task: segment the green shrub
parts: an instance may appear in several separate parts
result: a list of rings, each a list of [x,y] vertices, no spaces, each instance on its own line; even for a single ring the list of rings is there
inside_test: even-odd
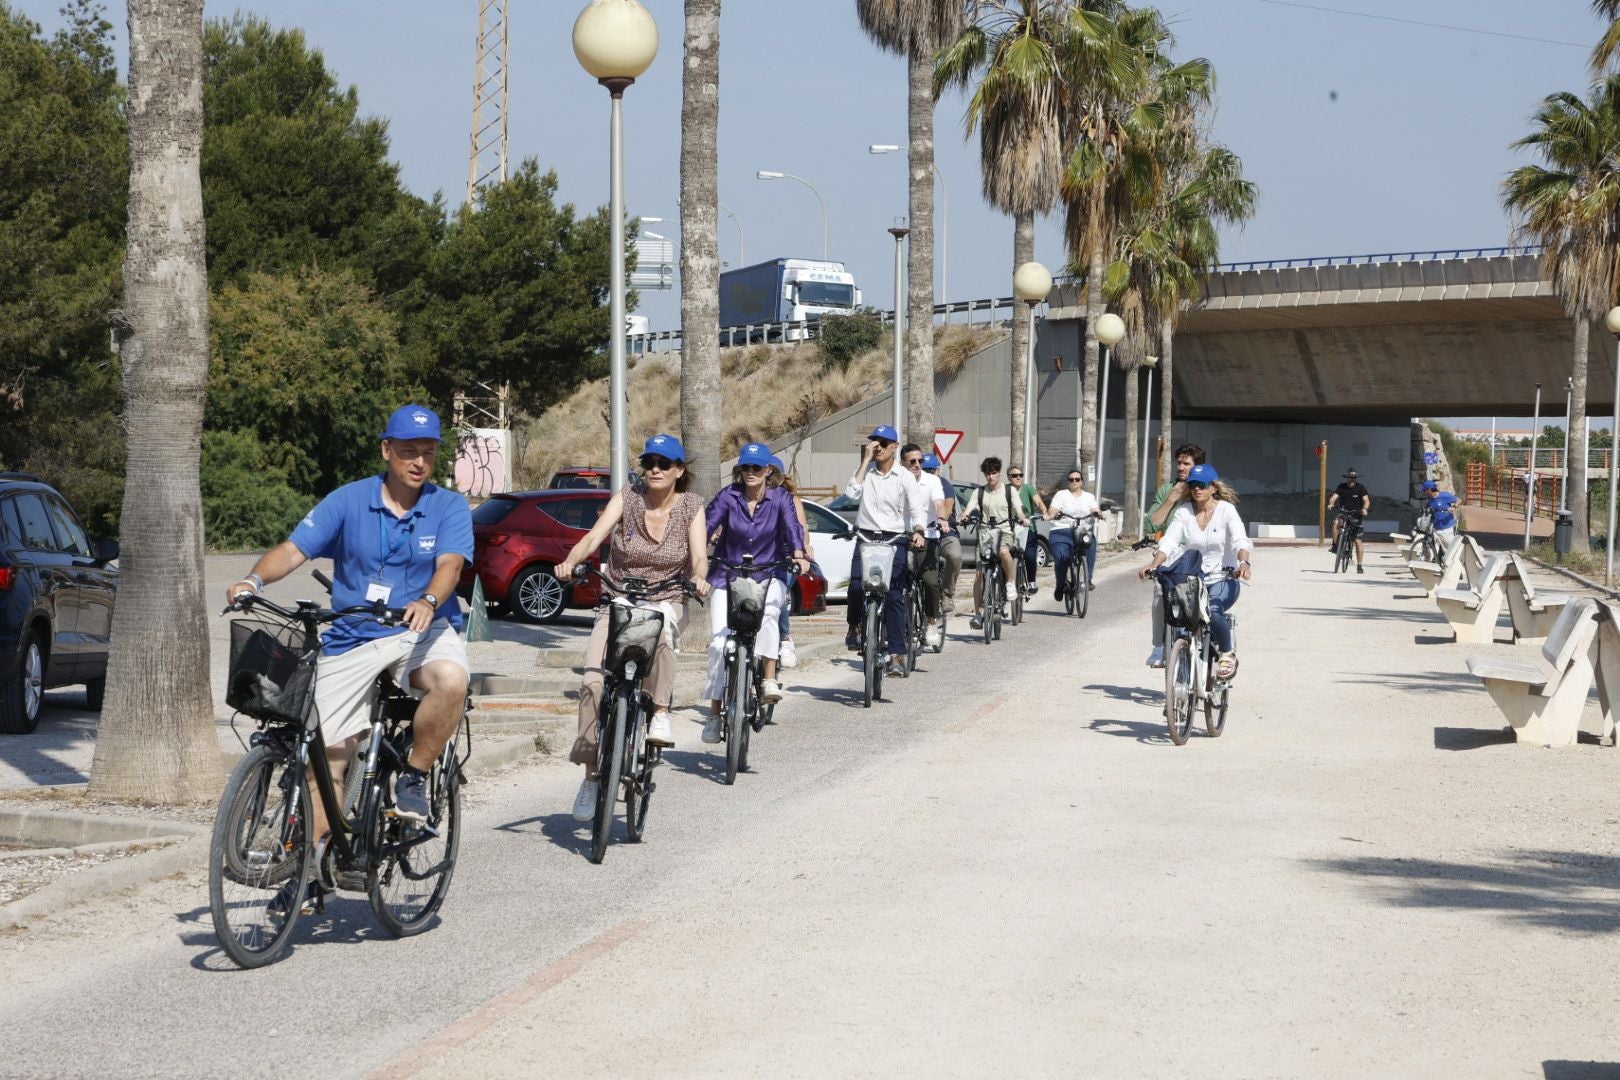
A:
[[[869,308],[859,310],[847,316],[827,317],[820,320],[817,346],[825,369],[844,371],[853,359],[877,347],[882,335],[881,321],[876,312]]]
[[[314,505],[313,500],[294,491],[285,470],[251,430],[207,431],[203,433],[200,476],[204,508],[205,543],[211,551],[265,550],[285,540],[302,515]]]

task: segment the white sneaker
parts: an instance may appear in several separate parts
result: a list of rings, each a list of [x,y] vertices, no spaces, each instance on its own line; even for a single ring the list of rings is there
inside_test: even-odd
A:
[[[780,683],[775,680],[767,679],[762,681],[762,690],[761,699],[764,705],[772,705],[782,701],[783,693]]]
[[[597,781],[587,778],[581,784],[572,808],[572,816],[575,821],[582,822],[588,822],[594,817],[599,786]]]
[[[703,728],[701,737],[703,742],[707,744],[715,744],[721,742],[721,734],[720,729],[722,717],[716,714],[710,714]]]
[[[794,645],[790,639],[783,639],[780,643],[779,663],[781,667],[791,669],[799,666]]]
[[[1147,661],[1147,665],[1152,668],[1163,668],[1165,665],[1164,651],[1163,646],[1155,646],[1152,651]]]
[[[941,628],[936,624],[926,627],[925,634],[925,643],[930,648],[939,648],[943,639]]]
[[[658,710],[652,715],[649,726],[646,741],[649,745],[668,747],[674,747],[671,724],[671,714],[666,710]]]

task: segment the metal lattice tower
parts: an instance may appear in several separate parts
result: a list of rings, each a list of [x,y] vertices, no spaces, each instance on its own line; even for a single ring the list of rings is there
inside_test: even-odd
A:
[[[479,12],[471,120],[467,202],[472,202],[477,188],[492,181],[504,182],[508,175],[508,0],[478,0]]]

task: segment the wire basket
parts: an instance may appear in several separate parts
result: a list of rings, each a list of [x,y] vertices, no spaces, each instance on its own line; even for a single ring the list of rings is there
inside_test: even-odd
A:
[[[226,703],[235,710],[261,721],[303,723],[315,683],[315,667],[320,640],[301,623],[275,618],[249,616],[235,619],[230,626],[230,655]]]
[[[733,577],[728,584],[728,627],[736,633],[757,633],[762,625],[768,587],[766,583],[746,577]]]

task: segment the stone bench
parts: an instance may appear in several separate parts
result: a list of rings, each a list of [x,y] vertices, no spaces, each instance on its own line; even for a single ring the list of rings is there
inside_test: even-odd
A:
[[[1544,643],[1571,596],[1564,593],[1536,592],[1526,561],[1518,553],[1509,553],[1509,564],[1502,577],[1516,641],[1527,644],[1539,644]]]
[[[1465,536],[1447,548],[1439,562],[1409,561],[1407,567],[1428,595],[1433,596],[1437,590],[1454,588],[1461,584],[1470,585],[1479,580],[1485,561],[1484,551],[1472,537]]]
[[[1453,629],[1456,642],[1490,644],[1494,639],[1494,631],[1505,600],[1502,576],[1509,565],[1508,555],[1498,553],[1491,556],[1473,585],[1452,589],[1438,589],[1432,594],[1442,614]]]
[[[1512,727],[1517,742],[1557,748],[1576,742],[1587,697],[1593,683],[1600,623],[1606,620],[1614,626],[1614,615],[1601,615],[1597,601],[1583,597],[1565,605],[1538,656],[1482,655],[1468,658],[1468,671],[1479,678]],[[1616,657],[1614,689],[1620,690],[1620,656]]]

